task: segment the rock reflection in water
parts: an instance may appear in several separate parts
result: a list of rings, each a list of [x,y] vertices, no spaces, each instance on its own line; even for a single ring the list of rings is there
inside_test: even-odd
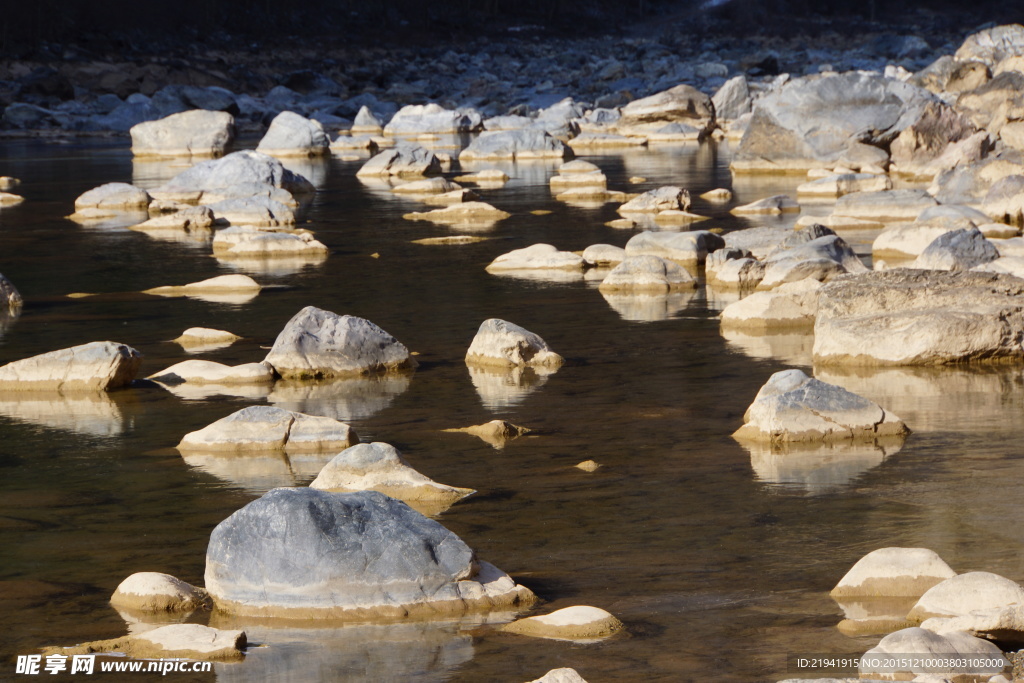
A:
[[[344,422],[366,419],[388,407],[395,398],[407,390],[413,377],[410,373],[317,382],[283,381],[277,382],[267,398],[268,402],[281,408],[306,414],[332,418]]]
[[[528,395],[546,383],[548,376],[556,371],[542,367],[534,368],[511,368],[505,372],[492,368],[467,366],[471,380],[485,408],[496,412],[522,403]]]
[[[837,626],[840,632],[850,636],[886,634],[913,625],[905,618],[917,601],[917,597],[880,597],[875,598],[836,599],[838,606],[843,610],[844,618]]]
[[[87,436],[110,437],[121,435],[125,428],[124,419],[116,403],[104,392],[88,392],[63,394],[59,392],[27,391],[2,391],[0,395],[0,415],[50,428],[70,431]]]
[[[81,216],[67,217],[83,227],[93,230],[119,230],[126,229],[144,222],[150,218],[148,212],[144,211],[127,211],[112,215],[92,218]]]
[[[305,178],[317,188],[321,188],[326,183],[330,164],[330,155],[324,155],[320,157],[282,157],[278,158],[284,168]]]
[[[883,441],[860,443],[847,442],[804,444],[766,444],[750,442],[740,442],[750,454],[752,468],[760,481],[793,491],[813,495],[829,492],[849,484],[862,474],[879,465],[888,457],[898,452],[902,446],[902,439],[887,439]]]
[[[307,485],[337,453],[317,453],[287,454],[283,452],[258,452],[238,453],[216,452],[190,452],[181,454],[188,465],[229,483],[248,493],[259,496],[274,488]]]
[[[770,334],[758,334],[732,329],[721,329],[721,335],[726,341],[729,348],[756,359],[777,360],[789,365],[810,366],[812,362],[814,337],[811,331]],[[895,414],[903,414],[894,409]],[[851,388],[854,393],[861,393]]]
[[[132,157],[132,175],[131,184],[148,191],[162,186],[176,176],[204,159],[187,157]]]
[[[504,278],[523,280],[534,282],[551,283],[555,284],[584,282],[584,273],[582,269],[577,270],[557,269],[509,269],[490,272],[492,276]]]
[[[710,311],[722,311],[727,306],[738,301],[752,293],[752,290],[729,289],[716,287],[709,285],[706,288],[706,294],[707,306]]]
[[[330,628],[269,626],[247,620],[228,618],[214,612],[210,625],[219,628],[245,630],[250,645],[245,661],[239,664],[214,664],[219,683],[274,683],[330,680],[342,682],[393,681],[418,682],[446,680],[460,667],[474,657],[472,638],[462,629],[474,624],[445,623],[353,624]],[[254,643],[265,647],[253,647]]]
[[[0,340],[7,333],[17,320],[20,314],[20,310],[16,310],[15,312],[9,312],[5,310],[0,310]]]
[[[271,393],[271,387],[266,384],[228,384],[184,382],[176,384],[167,384],[160,382],[156,382],[159,386],[183,400],[205,400],[217,396],[225,396],[253,400],[266,399]],[[194,350],[188,349],[189,353],[197,353]]]
[[[147,612],[124,608],[115,608],[119,616],[125,621],[129,635],[139,635],[163,626],[187,622],[194,612],[183,613],[177,612]]]
[[[550,178],[565,161],[558,159],[525,159],[513,161],[505,160],[486,160],[482,160],[460,162],[461,173],[469,174],[491,169],[498,169],[510,177],[507,186],[527,185],[548,187]]]
[[[305,269],[320,266],[327,260],[328,254],[323,253],[307,254],[308,255],[265,258],[232,258],[226,255],[219,254],[214,256],[219,263],[237,271],[259,276],[282,277],[299,273]]]
[[[882,368],[860,367],[830,367],[816,369],[815,376],[822,381],[834,384],[875,401],[902,418],[911,429],[917,431],[952,431],[989,434],[1014,430],[1024,412],[1024,370],[1017,366],[1000,366],[984,367],[902,367]]]
[[[676,292],[665,294],[615,294],[600,292],[611,308],[617,312],[624,320],[639,322],[651,322],[671,319],[693,302],[695,296],[695,292]]]

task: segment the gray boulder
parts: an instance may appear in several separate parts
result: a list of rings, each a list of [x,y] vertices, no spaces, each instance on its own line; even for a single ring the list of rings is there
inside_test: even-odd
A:
[[[317,120],[308,119],[289,110],[277,114],[255,151],[274,156],[293,157],[311,157],[325,154],[329,151],[330,140],[322,125]]]
[[[207,552],[205,586],[220,611],[243,616],[310,618],[404,618],[417,615],[433,617],[499,608],[523,608],[533,603],[534,595],[491,565],[477,560],[473,551],[453,533],[398,501],[378,492],[330,493],[309,488],[275,489],[231,515],[213,530]]]
[[[385,331],[368,320],[352,316],[343,316],[308,305],[293,317],[278,336],[264,361],[272,366],[278,374],[285,378],[313,379],[355,376],[373,373],[394,371],[415,367],[416,363],[406,347]]]
[[[482,120],[477,112],[470,110],[448,110],[435,103],[423,105],[408,105],[399,110],[384,128],[384,134],[391,136],[434,134],[453,134],[474,132],[482,128]]]
[[[973,272],[950,272],[898,269],[837,277],[820,289],[814,339],[814,364],[883,365],[937,365],[994,360],[1024,360],[1024,307],[1021,303],[1024,282],[1008,275]]]
[[[358,133],[380,134],[383,130],[383,124],[366,105],[361,106],[354,119],[350,130],[353,134]]]
[[[862,71],[839,74],[809,76],[791,81],[759,100],[754,108],[753,118],[739,145],[732,167],[739,172],[805,170],[835,163],[852,143],[887,144],[920,119],[928,103],[934,101],[934,96],[922,89],[906,83]]]
[[[678,122],[691,125],[706,132],[714,127],[716,119],[715,107],[710,97],[691,86],[683,84],[629,103],[621,111],[621,117],[616,126],[619,131],[645,127],[656,128],[668,123]]]
[[[441,174],[441,163],[435,154],[422,146],[406,143],[400,143],[393,148],[384,150],[369,159],[359,170],[356,175],[362,177],[414,176],[412,177]]]
[[[230,113],[215,111],[193,110],[175,114],[159,120],[140,123],[131,128],[132,152],[136,156],[221,156],[234,139],[234,119]]]
[[[943,234],[930,243],[915,261],[911,267],[923,269],[956,271],[961,270],[968,270],[995,260],[1000,256],[995,246],[974,226],[966,229],[954,230]]]
[[[136,350],[123,344],[106,341],[90,343],[47,353],[12,362],[0,367],[0,389],[15,390],[53,390],[64,391],[79,390],[106,391],[128,385],[134,380],[143,356]]]
[[[315,188],[303,177],[288,170],[275,158],[257,151],[245,150],[226,155],[219,159],[202,162],[180,173],[154,192],[164,194],[196,194],[211,193],[223,195],[226,191],[238,196],[233,189],[239,187],[251,188],[252,193],[261,188],[271,187],[283,189],[294,194],[314,192]]]
[[[842,273],[853,272],[863,272],[868,270],[845,241],[836,234],[827,234],[823,236],[801,243],[794,239],[792,246],[785,242],[765,259],[765,268],[764,277],[758,287],[762,289],[771,289],[787,282],[795,282],[809,277],[821,281]],[[809,231],[806,235],[815,234]]]
[[[573,152],[569,147],[543,130],[531,128],[527,129],[485,132],[480,135],[465,149],[459,155],[460,160],[491,159],[537,159],[541,158],[564,159],[572,158]]]
[[[732,121],[751,111],[752,107],[752,100],[750,90],[745,76],[741,74],[732,78],[722,85],[712,98],[717,121]]]

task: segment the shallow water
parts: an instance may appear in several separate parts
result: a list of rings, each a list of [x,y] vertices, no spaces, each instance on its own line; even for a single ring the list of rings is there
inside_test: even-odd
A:
[[[156,298],[134,292],[238,271],[214,259],[204,244],[161,240],[119,227],[83,227],[64,219],[78,194],[107,181],[131,181],[150,188],[181,169],[155,164],[133,165],[127,145],[8,143],[0,147],[0,173],[21,178],[25,204],[0,210],[0,267],[27,299],[21,318],[0,322],[0,363],[103,338],[127,343],[145,354],[141,377],[190,356],[170,341],[191,325],[231,330],[244,340],[199,356],[232,364],[259,360],[285,322],[305,304],[369,318],[419,353],[420,368],[408,378],[213,394],[141,386],[104,396],[0,395],[0,598],[7,623],[0,638],[3,680],[13,676],[12,657],[39,647],[121,636],[127,624],[106,602],[119,582],[134,571],[162,571],[201,584],[206,542],[214,525],[272,486],[308,484],[324,460],[182,458],[173,447],[183,435],[251,403],[264,403],[349,420],[363,439],[394,443],[416,469],[439,481],[480,491],[438,518],[479,553],[544,598],[543,611],[582,603],[606,608],[626,622],[629,634],[592,645],[495,634],[477,623],[335,626],[242,624],[255,644],[244,663],[217,665],[215,678],[230,681],[527,681],[555,667],[574,666],[588,681],[663,680],[761,681],[787,678],[787,654],[863,652],[877,639],[844,637],[835,627],[843,613],[826,593],[859,557],[878,546],[929,546],[958,571],[985,570],[1024,579],[1024,511],[1015,503],[1023,473],[1024,370],[1017,368],[821,372],[820,376],[877,400],[905,419],[914,431],[902,448],[779,455],[751,452],[730,438],[759,387],[774,371],[809,362],[809,335],[722,336],[715,317],[723,302],[712,291],[658,300],[605,300],[592,281],[549,282],[488,275],[483,266],[500,253],[541,241],[574,251],[595,243],[625,244],[632,231],[607,228],[615,208],[574,208],[555,201],[546,184],[554,164],[502,165],[514,180],[481,196],[514,216],[478,233],[496,239],[463,246],[420,246],[411,240],[459,232],[400,217],[423,206],[353,177],[361,162],[331,161],[302,168],[321,185],[302,216],[332,252],[324,262],[249,269],[261,283],[277,285],[244,304]],[[727,145],[683,145],[587,158],[603,167],[612,189],[636,191],[670,183],[690,188],[696,212],[715,217],[697,227],[739,228],[778,222],[730,218],[727,208],[795,187],[798,178],[731,179]],[[490,316],[510,320],[542,335],[569,362],[552,376],[518,378],[472,375],[461,360],[478,324]],[[442,432],[500,417],[536,430],[498,450],[467,434]],[[735,189],[734,202],[716,206],[695,198],[715,186]],[[588,458],[604,465],[592,474],[573,467]]]

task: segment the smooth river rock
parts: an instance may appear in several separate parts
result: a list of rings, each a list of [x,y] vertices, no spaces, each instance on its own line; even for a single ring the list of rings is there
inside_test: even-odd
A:
[[[197,109],[174,114],[159,120],[139,123],[130,129],[132,154],[139,157],[215,157],[223,155],[234,139],[235,128],[233,115],[226,112]]]
[[[673,262],[657,256],[645,255],[628,257],[613,268],[599,285],[599,290],[603,293],[664,293],[672,291],[697,289],[696,279],[684,268]]]
[[[957,575],[938,583],[923,594],[908,614],[908,619],[917,622],[933,617],[955,617],[967,615],[977,610],[984,610],[1015,605],[1024,605],[1024,587],[1014,581],[990,572],[976,571]]]
[[[526,367],[558,368],[564,361],[563,357],[552,351],[540,336],[517,325],[500,319],[493,318],[484,321],[480,326],[467,352],[466,363],[470,365],[501,368]]]
[[[402,503],[377,492],[331,493],[309,488],[275,489],[231,515],[213,530],[207,552],[205,584],[219,611],[242,616],[297,618],[399,619],[409,617],[437,617],[498,609],[522,609],[533,603],[535,596],[492,565],[477,560],[474,552],[456,535]]]
[[[51,352],[12,362],[0,367],[0,389],[8,390],[107,391],[128,385],[133,381],[141,363],[142,355],[136,350],[124,344],[105,341],[91,343]]]
[[[416,363],[405,346],[381,328],[365,319],[347,315],[343,316],[308,305],[293,317],[278,336],[264,361],[272,366],[281,377],[288,379],[317,379],[338,378],[402,370],[415,367]]]
[[[157,572],[138,572],[131,575],[119,584],[110,601],[116,608],[142,612],[190,612],[203,606],[206,602],[206,591],[170,575]]]
[[[282,157],[311,157],[325,155],[330,148],[330,139],[320,122],[290,111],[283,111],[274,118],[266,133],[257,146],[256,151],[273,156]]]
[[[506,625],[500,629],[505,632],[538,637],[569,640],[589,640],[609,637],[623,630],[624,626],[621,621],[605,610],[589,606],[574,606],[565,608],[546,614],[521,619]]]
[[[236,452],[265,450],[288,451],[319,451],[347,448],[358,443],[358,438],[348,424],[329,418],[307,415],[269,406],[250,406],[225,417],[200,430],[185,435],[177,447],[181,451],[221,451]]]
[[[699,230],[680,232],[660,232],[644,231],[633,236],[625,245],[626,257],[646,255],[658,256],[685,265],[704,263],[709,253],[726,246],[721,236],[707,231]]]
[[[833,598],[868,597],[921,597],[929,588],[957,575],[934,551],[924,548],[887,547],[875,550],[862,557],[840,580],[830,593]]]
[[[230,366],[212,361],[202,360],[186,360],[173,365],[146,378],[157,382],[174,384],[183,382],[199,384],[259,384],[271,383],[274,379],[273,370],[265,363],[248,363],[235,366]]]

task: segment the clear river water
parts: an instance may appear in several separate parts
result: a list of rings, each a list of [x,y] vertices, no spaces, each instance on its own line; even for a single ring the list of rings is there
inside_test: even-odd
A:
[[[496,255],[542,241],[573,251],[598,242],[623,246],[634,231],[606,227],[616,206],[574,207],[555,200],[546,183],[556,163],[476,165],[504,168],[513,180],[480,195],[513,216],[475,234],[495,239],[466,245],[421,245],[411,241],[459,231],[401,217],[422,205],[355,178],[360,161],[303,162],[296,167],[319,186],[300,218],[332,250],[326,261],[258,266],[218,262],[203,242],[159,239],[115,225],[82,226],[65,219],[80,192],[116,180],[151,188],[183,168],[170,163],[134,163],[126,143],[9,141],[0,144],[0,174],[20,177],[24,204],[0,210],[0,269],[26,297],[20,318],[0,318],[0,363],[100,339],[124,342],[145,354],[140,378],[190,356],[171,340],[192,325],[225,329],[244,337],[233,345],[196,356],[231,364],[261,360],[286,321],[306,304],[371,319],[419,354],[415,374],[384,380],[217,391],[169,390],[147,383],[101,396],[0,394],[0,680],[14,679],[14,655],[120,635],[130,626],[107,602],[117,585],[133,571],[162,571],[201,585],[208,537],[215,524],[272,487],[306,485],[332,454],[318,458],[185,458],[173,448],[183,435],[250,404],[268,404],[349,421],[362,439],[397,445],[411,465],[437,481],[479,491],[437,517],[478,553],[542,597],[541,612],[577,604],[601,606],[625,621],[627,633],[593,644],[499,634],[477,617],[458,622],[390,625],[241,623],[213,615],[213,624],[245,628],[253,645],[242,664],[220,664],[194,681],[529,681],[556,667],[573,666],[587,681],[772,681],[805,674],[790,667],[790,655],[864,652],[879,636],[848,637],[835,628],[844,613],[827,593],[858,558],[881,546],[921,546],[937,551],[956,571],[985,570],[1024,580],[1024,507],[1017,504],[1024,473],[1024,368],[1006,365],[970,368],[821,371],[818,376],[875,400],[904,419],[914,432],[900,450],[834,449],[783,454],[752,450],[730,438],[760,386],[777,370],[810,367],[811,335],[723,336],[716,317],[729,296],[707,290],[659,299],[604,298],[593,278],[553,281],[493,276],[483,269]],[[639,191],[671,183],[690,189],[694,211],[713,218],[695,227],[737,228],[792,223],[796,216],[750,220],[729,217],[728,208],[779,192],[793,192],[798,178],[731,178],[728,145],[708,143],[592,156],[616,190]],[[537,332],[568,362],[546,378],[471,375],[462,358],[480,322],[495,316]],[[139,291],[243,271],[269,287],[248,302],[153,297]],[[442,431],[503,418],[534,430],[499,450],[470,435]],[[696,196],[719,186],[735,191],[732,203],[712,206]],[[590,474],[574,466],[589,458],[603,466]],[[871,236],[850,236],[863,253]]]

